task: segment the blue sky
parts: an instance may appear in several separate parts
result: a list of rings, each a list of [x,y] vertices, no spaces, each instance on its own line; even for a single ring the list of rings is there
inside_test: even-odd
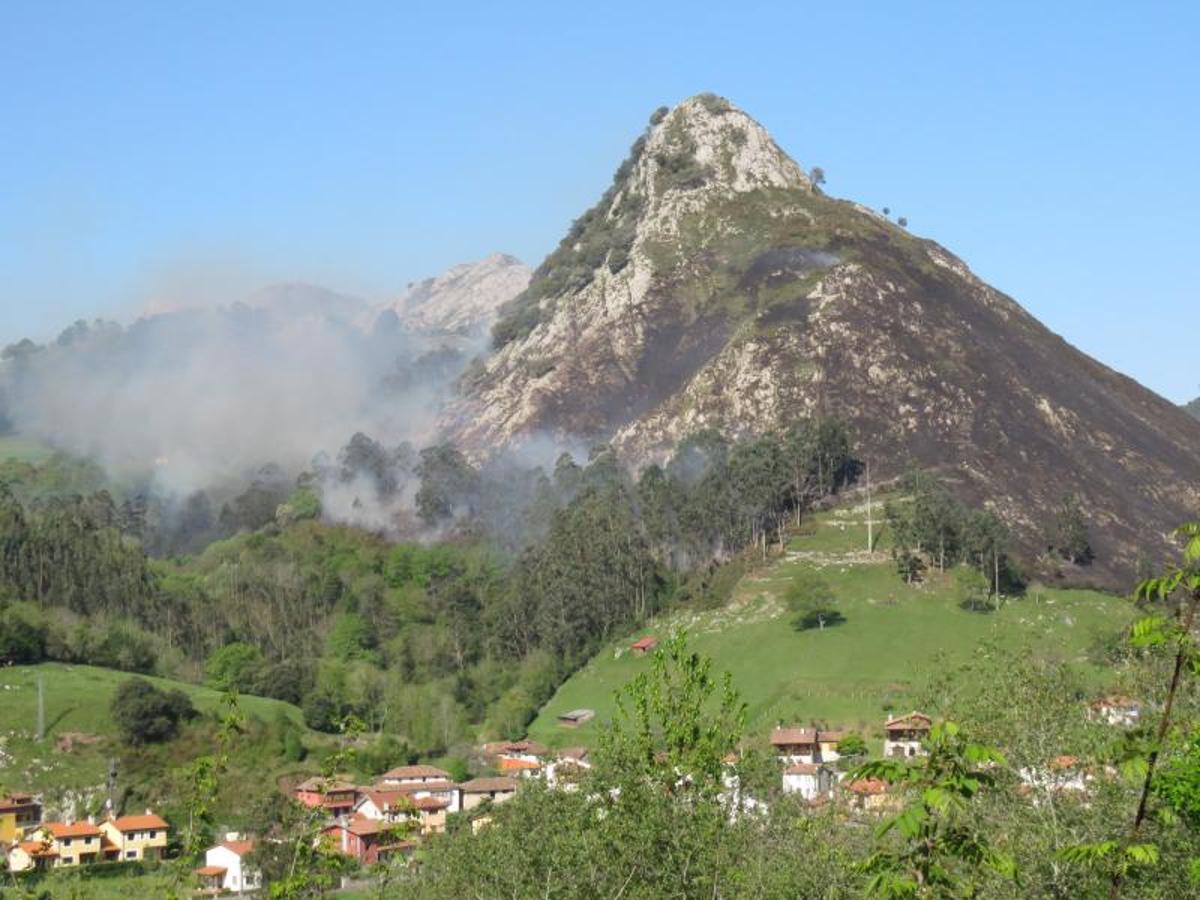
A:
[[[708,89],[723,94],[761,121],[802,165],[826,168],[829,192],[906,215],[914,232],[940,241],[1076,345],[1178,402],[1200,393],[1200,361],[1185,339],[1197,331],[1200,109],[1200,3],[1017,3],[752,3],[432,4],[364,3],[33,3],[5,0],[0,18],[0,341],[53,334],[73,318],[106,314],[127,318],[148,302],[224,294],[265,281],[310,280],[375,299],[457,262],[505,249],[535,264],[553,247],[571,219],[594,201],[653,108]]]

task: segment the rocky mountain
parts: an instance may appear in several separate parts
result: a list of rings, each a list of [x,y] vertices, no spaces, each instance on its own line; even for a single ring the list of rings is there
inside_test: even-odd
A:
[[[526,289],[532,271],[519,260],[509,255],[497,253],[476,262],[457,265],[438,276],[410,284],[401,296],[377,310],[376,315],[386,310],[394,312],[403,326],[411,331],[448,333],[467,336],[483,334],[491,327],[500,306],[510,301]]]
[[[1184,406],[1184,409],[1194,417],[1200,420],[1200,398],[1195,399]]]
[[[955,255],[863,206],[826,196],[756,121],[720,97],[705,94],[656,113],[598,204],[581,216],[517,298],[505,306],[493,330],[494,353],[470,372],[445,424],[448,432],[478,453],[538,434],[613,443],[631,464],[659,457],[684,435],[707,426],[734,433],[752,432],[801,416],[836,415],[850,422],[879,477],[897,476],[912,465],[937,468],[967,501],[991,504],[1004,514],[1032,556],[1043,544],[1055,510],[1065,493],[1077,493],[1090,519],[1096,562],[1079,579],[1114,584],[1126,578],[1140,556],[1157,554],[1170,527],[1200,509],[1200,424],[1174,405],[1080,352],[1044,327],[1012,299],[982,282]]]

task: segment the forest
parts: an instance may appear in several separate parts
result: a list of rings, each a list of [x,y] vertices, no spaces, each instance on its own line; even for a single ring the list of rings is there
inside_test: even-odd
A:
[[[297,703],[314,729],[333,731],[350,714],[372,731],[400,736],[414,755],[437,755],[482,735],[518,737],[558,684],[605,642],[670,605],[721,603],[717,567],[751,547],[764,555],[806,511],[852,482],[858,472],[849,434],[839,421],[801,421],[779,431],[731,442],[710,431],[685,440],[665,463],[632,474],[604,447],[582,464],[563,454],[550,471],[505,460],[477,466],[454,446],[386,448],[359,434],[332,460],[322,460],[285,486],[279,471],[267,471],[213,513],[211,502],[195,494],[169,517],[139,493],[119,500],[88,466],[55,456],[41,464],[9,465],[7,483],[0,485],[0,604],[0,659],[8,663],[59,660],[169,676]],[[324,492],[351,483],[368,502],[409,515],[409,540],[323,520]],[[195,553],[169,549],[202,544]]]

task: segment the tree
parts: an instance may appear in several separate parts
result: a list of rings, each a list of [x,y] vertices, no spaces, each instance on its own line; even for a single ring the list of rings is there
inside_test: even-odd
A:
[[[195,717],[196,712],[188,696],[180,690],[162,691],[144,678],[131,678],[121,684],[114,696],[111,706],[111,714],[121,736],[131,744],[159,743],[173,739],[178,732],[180,724]]]
[[[989,602],[989,585],[987,579],[977,570],[968,566],[960,566],[954,571],[955,587],[960,607],[974,611],[990,607]]]
[[[1056,522],[1053,546],[1062,557],[1070,562],[1081,565],[1089,564],[1094,557],[1085,516],[1078,495],[1066,494],[1063,499],[1056,513]]]
[[[861,866],[870,876],[867,895],[890,898],[950,898],[978,896],[980,880],[990,872],[1012,880],[1016,875],[1015,860],[994,848],[986,833],[971,820],[971,801],[995,783],[991,768],[1006,764],[1003,756],[995,749],[969,740],[953,722],[940,722],[931,729],[928,755],[920,767],[894,760],[869,761],[851,774],[852,779],[880,779],[907,792],[910,800],[900,813],[884,822],[876,834],[881,841],[894,834],[899,842],[881,845]]]
[[[907,228],[908,224],[908,219],[902,216],[897,219],[897,224],[903,228]]]
[[[218,649],[209,656],[205,664],[206,682],[215,689],[224,691],[233,688],[243,691],[250,688],[263,658],[256,646],[242,642],[233,642]]]
[[[1123,838],[1078,845],[1063,853],[1067,859],[1094,867],[1105,866],[1111,871],[1110,900],[1117,900],[1129,873],[1137,868],[1155,865],[1159,859],[1159,847],[1142,841],[1142,831],[1150,815],[1150,802],[1156,791],[1156,769],[1166,747],[1185,670],[1193,675],[1200,671],[1200,645],[1194,633],[1200,602],[1200,521],[1179,526],[1175,534],[1184,541],[1182,561],[1159,576],[1145,580],[1138,585],[1135,596],[1141,603],[1170,609],[1169,617],[1157,611],[1135,622],[1130,631],[1130,642],[1135,647],[1150,651],[1165,650],[1173,655],[1165,698],[1157,729],[1145,755],[1135,761],[1143,774],[1137,809],[1128,832]],[[1200,882],[1200,856],[1193,855],[1190,866],[1193,882]]]
[[[824,169],[818,166],[814,166],[810,171],[809,176],[811,183],[818,188],[826,183],[826,175]]]
[[[813,570],[802,570],[794,577],[785,594],[785,600],[791,610],[796,614],[792,625],[798,630],[807,630],[814,627],[823,630],[827,624],[838,624],[845,619],[837,608],[837,597],[828,582]]]

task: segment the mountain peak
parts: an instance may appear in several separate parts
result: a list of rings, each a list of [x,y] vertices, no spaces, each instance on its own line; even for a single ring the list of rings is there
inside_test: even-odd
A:
[[[669,111],[653,128],[646,144],[645,163],[646,186],[651,196],[664,185],[677,186],[680,181],[697,183],[702,179],[709,186],[741,192],[764,188],[811,189],[811,183],[799,165],[778,146],[764,127],[726,99],[709,92],[688,98]],[[679,178],[681,172],[692,178]]]

